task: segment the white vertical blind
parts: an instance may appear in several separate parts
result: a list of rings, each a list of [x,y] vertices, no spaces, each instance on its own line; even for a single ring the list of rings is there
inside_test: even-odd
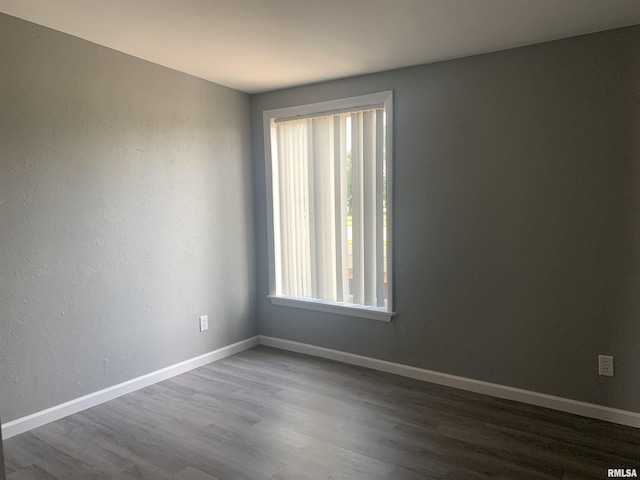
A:
[[[341,302],[349,302],[349,279],[348,275],[349,267],[348,231],[347,200],[348,188],[347,179],[347,145],[346,141],[347,129],[347,121],[345,115],[334,115],[334,172],[335,198],[334,202],[335,214],[336,278],[336,301]]]
[[[385,303],[385,274],[386,270],[385,255],[386,248],[385,243],[385,235],[386,229],[385,220],[384,183],[386,176],[384,173],[386,168],[384,156],[384,112],[378,109],[375,113],[375,127],[376,131],[375,142],[375,167],[376,171],[375,182],[375,232],[376,238],[381,240],[376,242],[375,249],[376,275],[376,299],[378,307],[383,307]]]
[[[302,297],[374,307],[384,307],[386,300],[385,275],[384,202],[384,154],[385,114],[383,106],[355,111],[272,121],[274,237],[276,266],[276,295]]]
[[[351,114],[351,134],[352,172],[351,176],[352,224],[352,293],[353,303],[364,305],[364,266],[363,245],[364,241],[363,234],[363,168],[363,146],[362,141],[364,125],[362,121],[362,112],[359,112]]]

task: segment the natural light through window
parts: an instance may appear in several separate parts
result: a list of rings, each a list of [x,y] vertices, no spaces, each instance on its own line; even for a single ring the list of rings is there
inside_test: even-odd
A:
[[[264,113],[268,184],[270,259],[270,297],[274,303],[359,316],[389,321],[392,315],[391,300],[391,130],[391,91],[385,93],[270,111]]]

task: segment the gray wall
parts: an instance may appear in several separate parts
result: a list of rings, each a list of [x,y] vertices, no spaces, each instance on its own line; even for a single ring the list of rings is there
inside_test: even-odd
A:
[[[0,398],[5,422],[256,335],[253,211],[249,96],[5,15],[0,15]],[[198,315],[209,314],[210,331],[199,333]]]
[[[0,480],[5,480],[5,468],[4,463],[3,448],[3,444],[2,439],[0,434]]]
[[[260,333],[457,375],[640,412],[640,192],[640,28],[635,27],[485,55],[252,96],[252,124],[256,198]],[[395,304],[399,314],[391,324],[272,305],[266,298],[268,290],[264,162],[262,119],[263,110],[389,90],[395,91],[395,227]],[[616,355],[616,378],[597,376],[597,354]]]

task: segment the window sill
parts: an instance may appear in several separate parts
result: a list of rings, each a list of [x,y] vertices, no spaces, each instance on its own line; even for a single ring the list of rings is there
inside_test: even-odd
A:
[[[393,316],[397,315],[397,312],[389,312],[381,308],[358,306],[342,303],[326,301],[317,299],[310,299],[306,298],[270,295],[266,296],[271,300],[272,304],[318,311],[371,319],[390,323]]]

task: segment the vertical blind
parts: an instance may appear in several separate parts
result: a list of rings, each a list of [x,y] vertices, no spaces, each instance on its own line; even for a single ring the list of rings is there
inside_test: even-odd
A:
[[[386,256],[384,215],[385,149],[385,111],[382,107],[303,118],[272,120],[272,161],[276,294],[348,303],[372,307],[385,307],[387,295],[385,286]]]

